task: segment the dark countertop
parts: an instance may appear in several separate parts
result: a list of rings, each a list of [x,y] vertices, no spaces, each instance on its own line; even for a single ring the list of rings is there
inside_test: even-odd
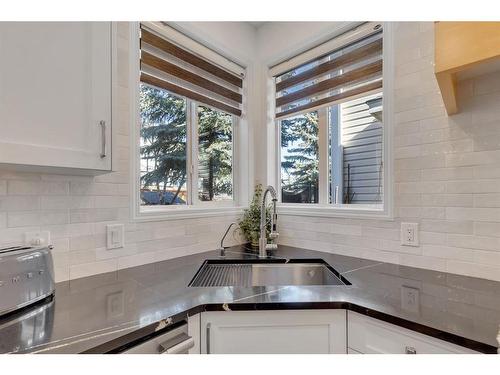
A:
[[[293,259],[310,258],[323,259],[353,284],[349,286],[273,286],[247,288],[230,287],[192,288],[186,287],[205,259],[219,259],[219,252],[212,251],[56,284],[56,298],[0,320],[0,353],[15,352],[49,352],[54,353],[113,352],[129,342],[153,333],[161,327],[183,320],[187,317],[206,310],[344,308],[371,316],[482,352],[496,353],[498,345],[496,338],[500,323],[500,283],[493,281],[397,265],[284,246],[280,246],[271,256],[279,258]],[[402,287],[418,288],[419,308],[413,312],[402,307]],[[226,252],[226,259],[254,259],[258,257],[241,247],[233,247]]]

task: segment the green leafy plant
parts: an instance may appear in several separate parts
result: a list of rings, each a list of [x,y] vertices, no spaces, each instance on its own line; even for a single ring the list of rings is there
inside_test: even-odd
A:
[[[238,222],[239,228],[247,241],[251,243],[252,247],[258,247],[258,243],[260,234],[260,226],[261,206],[263,190],[261,184],[256,184],[254,191],[254,195],[248,209],[245,209],[241,220]],[[268,238],[271,229],[270,225],[271,213],[271,205],[266,206],[266,237]]]

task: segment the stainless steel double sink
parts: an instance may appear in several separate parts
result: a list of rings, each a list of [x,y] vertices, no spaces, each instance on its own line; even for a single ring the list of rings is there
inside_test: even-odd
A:
[[[307,285],[311,286],[316,285],[320,286],[349,285],[351,284],[328,264],[320,259],[309,259],[287,260],[286,259],[260,260],[208,260],[202,265],[193,278],[189,285],[191,287],[215,287],[232,286],[245,287],[262,286]]]

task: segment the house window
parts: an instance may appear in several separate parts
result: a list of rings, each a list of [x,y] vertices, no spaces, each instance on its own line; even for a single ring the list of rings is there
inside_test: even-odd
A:
[[[187,204],[187,124],[187,100],[163,90],[140,84],[140,116],[141,120],[140,139],[140,193],[141,205],[147,206],[154,205],[183,205]]]
[[[140,78],[138,84],[138,140],[139,144],[137,181],[138,213],[154,213],[161,209],[178,214],[180,208],[187,208],[192,214],[197,208],[206,214],[208,208],[237,206],[237,192],[234,175],[237,146],[237,125],[242,112],[242,91],[243,83],[241,75],[231,72],[172,41],[163,34],[163,25],[148,23],[140,25]]]
[[[385,199],[384,179],[386,179],[384,160],[386,154],[383,109],[384,104],[383,55],[383,32],[380,24],[367,23],[326,43],[335,47],[325,54],[325,45],[318,47],[318,56],[311,59],[314,49],[306,52],[304,56],[299,55],[271,69],[274,76],[276,96],[275,100],[277,132],[280,194],[283,207],[309,208],[348,207],[383,211]],[[294,61],[301,62],[294,66]]]
[[[281,194],[283,203],[318,203],[319,174],[318,133],[318,111],[311,112],[288,118],[281,121]]]
[[[233,180],[232,176],[233,166],[233,119],[231,115],[199,104],[197,109],[198,123],[198,199],[201,201],[231,201],[233,198]]]

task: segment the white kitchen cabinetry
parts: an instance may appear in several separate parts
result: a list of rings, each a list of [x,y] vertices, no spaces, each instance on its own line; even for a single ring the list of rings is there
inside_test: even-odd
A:
[[[372,354],[376,353],[397,354],[455,354],[478,353],[472,350],[431,337],[375,319],[349,311],[348,314],[348,340],[347,344],[348,348],[348,353],[354,353]]]
[[[296,353],[346,353],[346,310],[292,310],[278,311],[239,311],[217,312],[205,312],[201,314],[201,352],[211,354],[236,354],[259,353],[263,354]]]
[[[0,165],[29,170],[64,171],[68,168],[77,173],[99,174],[111,171],[111,138],[112,84],[114,56],[114,26],[108,22],[1,22],[0,27],[0,142]]]

